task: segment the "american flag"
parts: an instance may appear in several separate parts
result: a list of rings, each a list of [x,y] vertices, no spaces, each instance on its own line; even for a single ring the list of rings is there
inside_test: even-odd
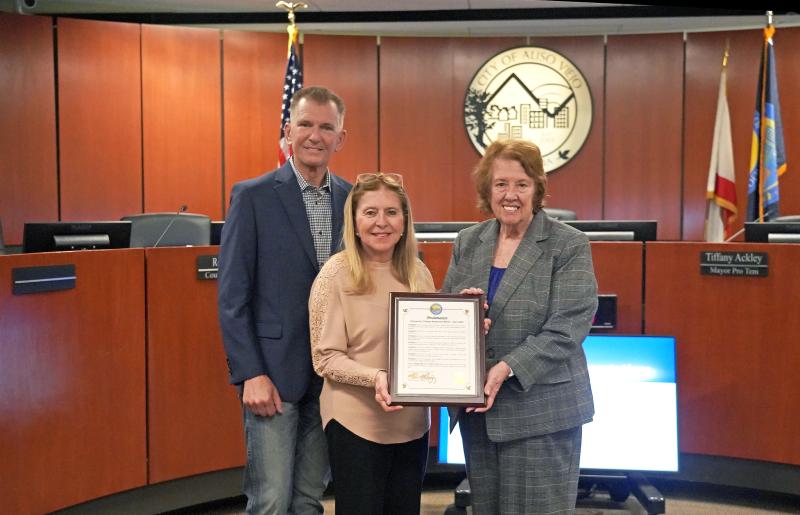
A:
[[[302,88],[302,63],[298,55],[296,46],[297,40],[297,29],[289,31],[288,56],[283,89],[281,115],[280,128],[279,153],[279,164],[282,166],[291,155],[291,149],[285,139],[284,128],[289,121],[290,117],[290,107],[292,98],[295,92]]]

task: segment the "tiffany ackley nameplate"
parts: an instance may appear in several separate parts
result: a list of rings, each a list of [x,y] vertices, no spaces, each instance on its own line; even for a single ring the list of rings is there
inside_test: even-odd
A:
[[[398,293],[392,292],[390,299],[390,323],[389,390],[393,405],[428,405],[485,406],[484,384],[485,380],[484,297],[442,294]]]

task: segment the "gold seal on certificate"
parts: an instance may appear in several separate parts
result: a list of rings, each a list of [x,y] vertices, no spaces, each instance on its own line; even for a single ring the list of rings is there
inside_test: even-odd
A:
[[[484,384],[485,372],[483,318],[484,320],[483,297],[441,294],[401,293],[392,292],[390,299],[390,343],[389,390],[393,405],[440,405],[485,406]]]

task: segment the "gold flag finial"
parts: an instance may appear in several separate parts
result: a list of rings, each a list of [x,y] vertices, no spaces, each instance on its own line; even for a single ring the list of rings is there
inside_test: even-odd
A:
[[[288,2],[281,0],[274,5],[277,7],[286,10],[288,14],[289,24],[287,30],[289,37],[287,52],[288,56],[291,52],[292,44],[296,43],[298,30],[295,21],[295,12],[297,9],[308,8],[307,4],[303,2]]]
[[[729,57],[730,49],[730,42],[729,38],[726,38],[726,44],[724,52],[722,65],[723,69],[727,67]]]
[[[767,26],[769,27],[773,26],[773,11],[766,11],[767,22]]]
[[[295,11],[298,9],[306,8],[309,6],[303,2],[288,2],[281,0],[274,5],[287,11],[289,20],[290,26],[295,26]]]

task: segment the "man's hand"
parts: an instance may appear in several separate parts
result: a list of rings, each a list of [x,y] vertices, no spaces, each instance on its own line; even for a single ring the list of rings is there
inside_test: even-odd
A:
[[[375,378],[375,399],[385,412],[392,412],[400,410],[404,407],[401,406],[391,406],[391,397],[388,391],[388,379],[386,371],[380,370]]]
[[[489,370],[486,377],[486,381],[484,391],[487,397],[487,405],[484,407],[468,407],[465,412],[470,412],[483,413],[492,408],[496,396],[503,383],[510,375],[511,369],[507,363],[500,361]]]
[[[263,416],[273,416],[276,412],[282,414],[282,404],[279,392],[267,375],[260,375],[244,381],[243,396],[242,402],[247,409],[256,415]]]

